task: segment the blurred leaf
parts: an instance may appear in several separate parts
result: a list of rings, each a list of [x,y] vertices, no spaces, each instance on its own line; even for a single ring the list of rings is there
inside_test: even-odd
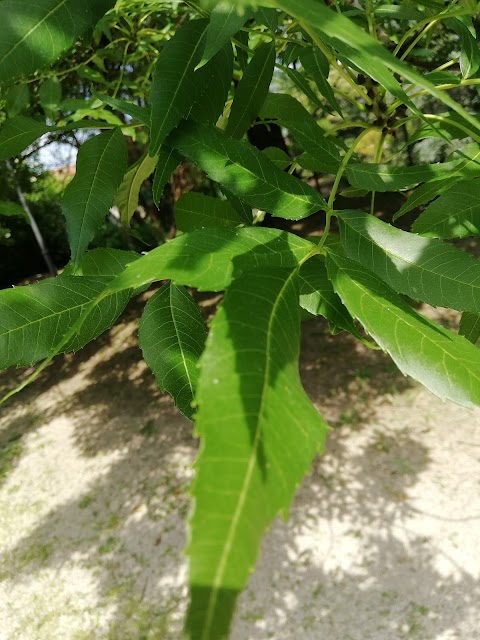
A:
[[[53,117],[58,109],[62,99],[62,90],[60,81],[56,78],[48,78],[41,83],[38,92],[40,102],[45,113],[48,117],[52,116]]]
[[[6,96],[6,110],[9,118],[12,118],[18,115],[28,107],[30,102],[30,95],[28,85],[24,84],[18,84],[9,90]]]

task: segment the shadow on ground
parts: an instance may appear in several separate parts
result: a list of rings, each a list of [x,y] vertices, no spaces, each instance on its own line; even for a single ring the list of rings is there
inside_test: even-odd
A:
[[[407,406],[417,391],[382,352],[369,350],[346,334],[331,337],[320,319],[304,324],[301,372],[307,392],[334,429],[329,435],[326,457],[316,461],[295,500],[288,523],[276,523],[264,543],[259,567],[242,599],[233,634],[235,640],[247,640],[327,637],[333,640],[397,639],[407,637],[456,638],[445,633],[459,628],[480,598],[480,583],[459,566],[452,575],[440,569],[428,537],[409,530],[405,523],[415,517],[407,496],[431,463],[429,449],[423,442],[421,422],[417,430],[389,424],[399,396]],[[10,421],[4,414],[0,445],[19,441],[42,425],[68,416],[73,446],[88,460],[117,451],[118,459],[79,496],[52,509],[0,559],[0,576],[14,588],[47,567],[57,572],[70,563],[93,570],[99,608],[110,606],[108,617],[96,627],[72,638],[140,639],[145,638],[178,638],[185,602],[183,549],[189,504],[186,488],[191,475],[190,466],[196,447],[189,422],[180,416],[168,398],[160,394],[135,342],[137,306],[130,307],[118,326],[75,355],[60,356],[45,372],[41,380],[10,402],[5,411],[13,413]],[[0,375],[0,387],[11,386],[23,373],[10,371]],[[6,481],[15,464],[14,456],[2,480]],[[32,549],[45,549],[44,554],[32,553]]]

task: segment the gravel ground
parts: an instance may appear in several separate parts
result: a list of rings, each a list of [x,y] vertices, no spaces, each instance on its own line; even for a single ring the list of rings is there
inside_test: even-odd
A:
[[[443,403],[401,375],[382,353],[369,351],[346,336],[329,337],[321,320],[305,324],[302,375],[307,391],[332,426],[325,455],[317,460],[297,493],[288,522],[276,521],[263,543],[257,570],[240,599],[232,634],[232,640],[394,640],[413,637],[423,640],[479,640],[480,628],[480,413]],[[139,355],[135,337],[137,309],[131,310],[113,330],[77,354],[58,358],[38,381],[5,407],[0,420],[0,640],[175,640],[179,639],[186,603],[184,545],[191,464],[196,448],[189,423],[179,415],[168,398],[160,394]],[[12,386],[23,373],[8,371],[0,379],[0,387]]]

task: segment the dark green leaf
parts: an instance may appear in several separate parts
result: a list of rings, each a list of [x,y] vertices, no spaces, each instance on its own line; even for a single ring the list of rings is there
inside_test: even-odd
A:
[[[40,102],[44,111],[47,116],[54,116],[62,99],[62,91],[61,84],[57,78],[48,78],[41,83],[38,92]]]
[[[459,328],[459,334],[463,336],[470,342],[475,346],[480,338],[480,314],[469,312],[464,312],[462,315]]]
[[[178,30],[175,34],[164,46],[156,62],[150,96],[151,108],[151,131],[150,156],[156,155],[167,136],[189,112],[197,97],[197,88],[194,79],[194,69],[200,59],[201,51],[208,22],[202,19],[188,22]]]
[[[21,217],[25,218],[29,220],[27,215],[23,207],[19,203],[4,201],[0,201],[0,216],[11,217]]]
[[[182,163],[182,159],[174,149],[163,146],[159,149],[157,167],[155,173],[153,187],[153,198],[156,205],[158,206],[161,200],[164,188],[169,181],[172,173],[174,172],[178,165]]]
[[[28,85],[22,84],[18,84],[10,89],[7,94],[5,107],[9,118],[12,118],[16,116],[26,109],[29,105],[30,99],[30,94]]]
[[[445,192],[426,208],[424,212],[417,218],[412,227],[413,232],[441,238],[459,238],[480,235],[480,179],[456,182]]]
[[[328,272],[336,291],[353,317],[359,320],[365,329],[392,358],[402,372],[419,381],[440,398],[453,401],[466,406],[480,405],[480,352],[464,338],[453,333],[417,314],[393,291],[373,274],[360,265],[330,250],[327,259]]]
[[[283,171],[293,163],[292,158],[286,154],[283,150],[277,147],[268,147],[261,150],[277,167]]]
[[[75,176],[66,188],[63,199],[63,208],[72,257],[73,264],[78,264],[79,259],[86,249],[108,213],[126,170],[127,150],[123,134],[120,129],[112,129],[90,139],[81,146],[77,159],[77,171]]]
[[[260,45],[256,50],[236,89],[226,129],[226,133],[234,138],[242,138],[257,116],[267,96],[273,73],[275,61],[275,47],[273,42]]]
[[[174,147],[183,155],[190,159],[213,179],[254,207],[288,219],[301,219],[325,207],[325,202],[322,196],[310,186],[281,171],[261,152],[246,142],[231,139],[217,128],[186,121],[170,136],[168,144]]]
[[[211,15],[207,33],[205,48],[199,66],[206,64],[230,39],[245,23],[251,16],[251,10],[241,7],[237,3],[233,3],[227,0],[224,0],[216,3]]]
[[[215,124],[224,111],[224,107],[230,90],[232,80],[234,59],[232,45],[229,40],[214,56],[205,66],[195,72],[193,78],[194,86],[195,102],[187,117],[192,119]]]
[[[254,17],[256,23],[261,24],[267,27],[273,32],[275,32],[278,26],[278,20],[279,14],[278,10],[273,8],[271,9],[264,7],[259,7],[257,11],[255,12]]]
[[[336,99],[332,89],[328,81],[329,71],[329,64],[327,59],[317,47],[309,47],[301,49],[300,56],[300,60],[307,74],[314,80],[321,95],[325,98],[332,109],[337,111],[342,116],[340,107]]]
[[[199,376],[198,361],[203,351],[206,337],[206,329],[195,301],[184,288],[168,283],[160,288],[149,300],[142,315],[139,327],[139,342],[145,361],[154,373],[160,389],[169,393],[173,398],[180,411],[187,417],[192,419],[194,411],[192,406]]]
[[[455,30],[459,37],[460,41],[460,69],[463,78],[468,78],[475,74],[480,66],[480,50],[479,45],[467,26],[462,22],[460,18],[454,18],[448,21],[448,25]]]
[[[361,211],[343,211],[338,214],[342,244],[348,256],[373,272],[398,292],[403,293],[415,300],[420,300],[435,306],[442,306],[463,311],[480,311],[480,262],[464,252],[440,240],[422,237],[397,229]]]
[[[244,222],[228,201],[194,192],[183,193],[175,205],[175,218],[177,229],[183,232],[193,231],[193,230],[211,227],[236,227]]]
[[[201,359],[201,372],[196,399],[198,407],[195,430],[202,440],[192,491],[195,507],[190,522],[190,542],[187,550],[190,560],[189,576],[191,599],[187,620],[187,628],[191,639],[221,640],[227,637],[236,597],[243,588],[255,562],[261,538],[277,513],[285,516],[294,493],[317,451],[321,450],[327,428],[303,390],[298,371],[299,337],[298,275],[295,270],[268,269],[253,271],[232,284],[212,324],[205,352]]]
[[[76,335],[61,351],[77,350],[109,328],[124,308],[130,296],[130,291],[123,291],[108,297],[92,306],[92,302],[105,288],[111,278],[72,276],[63,275],[56,278],[47,280],[31,285],[0,291],[0,367],[31,365],[49,355],[61,339],[85,310],[91,310]]]
[[[318,107],[322,107],[321,102],[315,93],[312,89],[306,77],[301,73],[297,70],[289,67],[283,67],[283,71],[290,79],[295,85],[310,101],[310,102]]]
[[[0,42],[0,83],[7,83],[19,77],[28,75],[56,61],[64,51],[73,45],[79,36],[94,26],[103,15],[116,4],[114,0],[38,0],[34,2],[27,0],[3,0],[0,4],[0,23],[2,27]]]
[[[62,276],[70,275],[85,276],[115,277],[125,269],[127,265],[140,258],[140,255],[134,252],[108,248],[98,248],[86,252],[80,259],[78,266],[74,267],[73,263],[69,263],[62,272]]]
[[[148,155],[148,151],[145,152],[128,170],[125,174],[115,196],[115,202],[120,212],[120,219],[124,225],[129,226],[131,218],[138,207],[140,191],[141,187],[144,182],[154,171],[158,161],[158,156],[152,157]]]
[[[429,202],[452,186],[460,180],[460,176],[455,176],[455,175],[448,178],[435,180],[421,185],[410,195],[402,207],[397,211],[393,217],[394,221],[403,215],[424,204]]]
[[[6,160],[18,155],[27,147],[44,134],[52,130],[48,125],[23,116],[17,116],[7,120],[0,130],[0,160]]]

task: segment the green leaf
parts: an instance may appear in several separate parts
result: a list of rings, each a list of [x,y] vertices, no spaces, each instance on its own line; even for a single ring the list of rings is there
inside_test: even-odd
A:
[[[78,37],[94,26],[103,15],[116,4],[114,0],[38,0],[34,2],[27,0],[3,0],[0,4],[0,23],[3,27],[0,42],[0,83],[7,83],[20,77],[32,74],[36,71],[56,61],[62,53],[74,44]]]
[[[148,300],[141,318],[139,328],[139,344],[146,362],[156,377],[160,389],[169,393],[173,398],[180,411],[187,417],[192,419],[194,411],[192,406],[199,376],[198,361],[205,345],[206,329],[195,301],[184,288],[168,282]]]
[[[61,351],[77,350],[109,328],[123,310],[130,296],[130,291],[125,291],[112,295],[92,306],[92,302],[104,290],[111,278],[72,276],[61,276],[30,285],[0,291],[0,367],[31,365],[51,354],[58,342],[85,311],[90,310],[77,334]]]
[[[12,87],[8,92],[6,96],[6,111],[10,119],[18,115],[28,107],[30,102],[30,94],[28,85],[24,84],[20,84]]]
[[[396,165],[353,163],[348,166],[346,172],[350,184],[355,187],[368,189],[370,191],[385,192],[409,189],[422,182],[444,179],[455,176],[474,177],[480,175],[480,147],[476,144],[470,144],[457,152],[454,159],[449,162],[402,167]]]
[[[251,227],[234,229],[224,228],[208,228],[184,234],[151,251],[132,264],[109,285],[107,293],[136,288],[158,280],[171,279],[177,284],[194,287],[202,291],[224,291],[234,279],[253,269],[266,266],[293,268],[312,251],[312,243],[291,234],[276,229]]]
[[[480,52],[479,45],[467,26],[461,22],[459,18],[454,18],[448,21],[448,25],[455,30],[459,37],[460,41],[460,67],[462,78],[469,78],[476,73],[480,66]]]
[[[312,89],[306,77],[301,73],[297,70],[286,66],[281,69],[290,79],[300,92],[302,92],[310,101],[310,102],[318,107],[322,108],[322,104],[318,97]]]
[[[18,155],[27,147],[40,137],[51,130],[49,126],[45,124],[23,116],[17,116],[7,120],[0,129],[0,160],[6,160]]]
[[[340,156],[337,146],[332,140],[325,137],[322,130],[304,108],[293,97],[286,94],[276,94],[270,93],[266,99],[261,114],[264,119],[275,120],[282,126],[288,129],[297,141],[307,153],[311,160],[309,170],[333,173],[337,171],[340,164]]]
[[[143,107],[141,107],[131,102],[109,96],[98,92],[93,89],[92,94],[99,100],[105,104],[122,113],[126,114],[144,124],[148,127],[150,126],[151,114],[150,109]]]
[[[251,11],[227,0],[216,3],[212,11],[208,28],[204,52],[198,67],[204,66],[230,39],[246,22],[251,16]]]
[[[24,218],[29,221],[28,217],[25,211],[21,205],[17,203],[13,202],[4,201],[0,201],[0,216],[11,217],[20,217]]]
[[[253,206],[277,216],[295,220],[303,218],[326,207],[325,202],[322,196],[310,186],[291,176],[280,171],[265,155],[248,143],[231,139],[217,128],[192,122],[185,122],[170,136],[168,144],[174,147],[183,155],[191,160],[211,178]]]
[[[456,182],[424,210],[411,227],[413,232],[441,238],[460,238],[480,235],[480,179]]]
[[[233,194],[228,189],[222,188],[221,190],[229,202],[235,210],[244,224],[249,226],[252,225],[253,219],[252,207],[247,203]]]
[[[158,156],[152,157],[148,155],[148,151],[146,151],[126,172],[115,196],[115,202],[120,212],[120,219],[125,226],[129,226],[131,218],[138,207],[140,191],[141,187],[144,182],[154,171],[158,161]]]
[[[156,205],[160,203],[165,186],[169,182],[171,175],[182,161],[181,157],[174,149],[164,146],[159,149],[157,167],[155,173],[153,185],[153,198]]]
[[[194,192],[183,193],[175,205],[175,218],[177,229],[183,232],[187,232],[199,229],[211,227],[237,227],[244,222],[228,201]]]
[[[63,212],[65,217],[73,264],[78,264],[79,259],[86,249],[108,213],[117,190],[125,173],[127,158],[127,149],[123,134],[120,129],[112,129],[90,139],[81,146],[77,159],[77,173],[65,190],[63,200]]]
[[[40,102],[44,111],[47,116],[54,116],[62,99],[62,90],[60,81],[56,78],[48,78],[41,83],[38,92]]]
[[[191,601],[186,621],[191,640],[219,640],[227,637],[236,597],[243,588],[254,565],[262,536],[277,514],[285,516],[294,493],[316,453],[322,449],[327,427],[303,391],[298,371],[299,335],[298,276],[296,270],[266,269],[253,271],[233,283],[212,323],[206,349],[201,359],[201,371],[197,396],[196,432],[201,438],[200,453],[195,464],[196,473],[192,488],[194,511],[190,521],[190,542],[187,550],[190,560],[189,577]]]
[[[310,259],[301,266],[300,273],[300,306],[314,316],[322,315],[328,322],[331,333],[335,334],[341,331],[347,331],[358,339],[364,342],[364,338],[359,333],[350,315],[339,297],[335,292],[328,276],[324,258],[319,256]]]
[[[414,190],[402,207],[397,211],[393,217],[394,221],[405,214],[420,206],[429,202],[442,193],[447,190],[453,185],[460,180],[460,176],[454,176],[456,175],[444,179],[440,179],[423,184]]]
[[[273,74],[276,54],[274,42],[261,44],[256,50],[242,77],[236,89],[227,125],[225,130],[227,134],[234,138],[242,138],[257,116],[263,104],[268,93]]]
[[[175,34],[163,47],[156,62],[150,96],[151,108],[151,129],[150,156],[156,155],[168,134],[173,130],[188,113],[192,107],[197,97],[197,88],[194,78],[194,69],[199,60],[207,24],[206,20],[201,19],[188,22],[178,30]]]
[[[278,26],[279,12],[273,8],[271,9],[263,7],[259,7],[254,15],[254,19],[257,24],[261,24],[265,26],[273,32],[275,32]]]
[[[277,147],[267,147],[261,151],[266,155],[272,163],[276,165],[279,169],[283,171],[293,163],[292,158],[288,155],[281,149]]]
[[[435,306],[442,306],[463,311],[480,311],[480,262],[464,252],[439,240],[414,235],[395,228],[361,211],[341,211],[338,216],[342,245],[348,256],[373,272],[397,292],[405,294],[415,300],[420,300]]]
[[[328,272],[335,289],[352,316],[360,321],[365,329],[392,358],[403,373],[409,375],[420,382],[441,399],[453,401],[465,406],[480,405],[480,352],[464,338],[453,333],[417,314],[393,291],[373,274],[360,265],[329,249],[327,260]]]
[[[408,97],[393,74],[399,74],[413,84],[425,89],[433,96],[458,113],[464,122],[469,123],[476,131],[480,131],[480,126],[476,119],[445,92],[438,89],[423,75],[410,66],[391,54],[381,43],[370,36],[360,27],[340,13],[314,0],[283,0],[273,3],[273,0],[267,4],[274,4],[297,19],[302,27],[316,31],[331,46],[353,63],[365,73],[375,80],[390,93],[405,104],[418,115],[423,115]]]
[[[110,277],[115,277],[120,273],[131,263],[140,258],[139,254],[135,252],[108,248],[98,248],[86,252],[80,259],[78,266],[70,263],[66,266],[61,275],[91,276]]]
[[[190,119],[198,120],[204,122],[215,124],[224,111],[224,107],[231,87],[234,61],[233,50],[232,44],[229,40],[205,66],[195,72],[193,77],[195,101],[188,115]]]
[[[342,112],[331,87],[328,81],[329,71],[329,63],[327,59],[317,47],[310,47],[306,48],[302,48],[300,52],[300,60],[307,74],[314,80],[321,95],[325,98],[332,109],[336,111],[342,116]]]
[[[247,67],[248,63],[248,52],[243,48],[239,46],[235,45],[236,56],[239,67],[243,73]],[[235,34],[235,40],[240,44],[247,48],[249,44],[249,32],[240,30],[239,32]]]
[[[459,334],[463,336],[470,342],[475,345],[477,344],[480,338],[480,314],[473,313],[469,312],[464,312],[461,317],[459,329]]]

